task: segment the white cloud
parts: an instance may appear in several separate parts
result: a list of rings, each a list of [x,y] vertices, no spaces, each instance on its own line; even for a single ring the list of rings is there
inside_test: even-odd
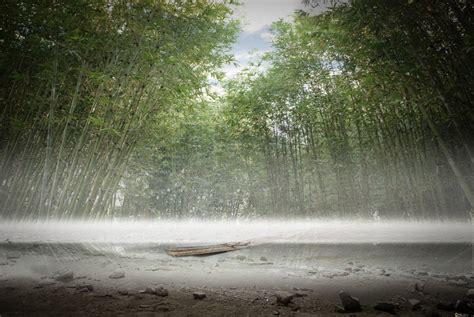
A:
[[[232,65],[227,65],[221,70],[225,73],[225,77],[228,79],[231,79],[235,77],[238,73],[244,69],[247,65],[240,65],[240,64],[236,66]]]
[[[295,10],[303,7],[301,0],[243,0],[242,5],[238,7],[234,15],[243,21],[242,27],[244,32],[253,33],[261,30],[264,26],[269,25],[276,20],[290,16]]]
[[[265,49],[267,50],[241,51],[237,52],[234,54],[236,62],[239,63],[246,63],[251,60],[255,60],[257,59],[263,54],[270,51],[269,49]]]
[[[275,36],[273,33],[269,32],[262,32],[261,34],[260,32],[260,37],[265,41],[271,43],[272,43]]]

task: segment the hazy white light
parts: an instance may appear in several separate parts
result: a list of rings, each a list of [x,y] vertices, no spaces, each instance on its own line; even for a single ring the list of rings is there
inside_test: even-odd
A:
[[[472,242],[472,224],[460,223],[406,223],[398,222],[394,223],[382,222],[323,222],[314,220],[305,222],[218,222],[185,221],[177,222],[170,221],[132,222],[119,221],[111,222],[18,222],[0,224],[0,240],[8,240],[14,242],[58,242],[119,243],[196,243],[244,241],[250,241],[254,243],[453,243]]]

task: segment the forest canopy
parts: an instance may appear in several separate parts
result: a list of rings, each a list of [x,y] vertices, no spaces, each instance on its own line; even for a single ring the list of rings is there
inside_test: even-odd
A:
[[[238,21],[232,20],[233,3],[208,1],[29,1],[4,1],[0,6],[0,211],[3,218],[93,218],[108,217],[236,219],[285,217],[292,218],[439,219],[472,219],[474,204],[474,112],[473,31],[474,5],[470,1],[388,0],[356,0],[338,4],[322,14],[312,15],[309,1],[306,10],[295,12],[291,21],[277,21],[272,25],[273,47],[260,61],[224,84],[225,92],[221,97],[211,92],[209,77],[221,78],[220,68],[233,60],[229,50],[238,33]]]

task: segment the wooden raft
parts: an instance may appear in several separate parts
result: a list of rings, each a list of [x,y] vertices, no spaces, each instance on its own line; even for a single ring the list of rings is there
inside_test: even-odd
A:
[[[181,247],[165,250],[170,256],[179,257],[188,256],[209,255],[227,252],[234,251],[247,247],[251,242],[238,242],[234,243],[227,243],[214,245],[200,246]]]

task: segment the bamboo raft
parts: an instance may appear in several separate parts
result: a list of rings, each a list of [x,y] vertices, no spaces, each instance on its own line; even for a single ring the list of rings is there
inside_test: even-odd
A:
[[[227,252],[239,250],[249,246],[251,242],[237,242],[235,243],[227,243],[214,245],[200,246],[180,247],[166,250],[167,254],[171,256],[178,257],[190,256],[209,255]]]

